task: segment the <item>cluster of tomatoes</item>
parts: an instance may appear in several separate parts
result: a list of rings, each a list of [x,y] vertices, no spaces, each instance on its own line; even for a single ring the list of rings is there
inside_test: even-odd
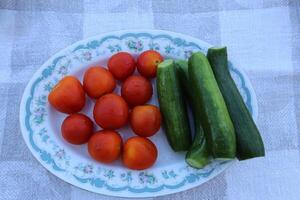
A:
[[[108,163],[112,162],[117,159],[122,155],[123,164],[130,169],[142,170],[150,167],[155,163],[158,154],[156,146],[147,138],[153,135],[160,129],[161,123],[161,114],[159,108],[153,105],[145,104],[151,99],[153,92],[152,84],[148,79],[155,78],[158,64],[163,61],[163,57],[157,52],[152,50],[148,50],[140,54],[136,62],[133,56],[126,52],[120,52],[112,56],[108,61],[108,70],[100,66],[91,67],[84,73],[83,84],[74,76],[66,76],[53,88],[48,97],[49,103],[58,111],[69,114],[64,120],[61,126],[61,132],[64,139],[70,143],[76,145],[88,143],[88,151],[91,157],[99,162]],[[94,132],[94,122],[88,117],[80,112],[84,106],[86,101],[85,94],[96,100],[93,111],[94,121],[104,130]],[[130,138],[123,144],[122,138],[116,130],[126,125],[128,122],[136,136]],[[120,96],[113,92],[117,84],[117,80],[122,83]],[[136,67],[138,71],[141,75],[133,75]]]

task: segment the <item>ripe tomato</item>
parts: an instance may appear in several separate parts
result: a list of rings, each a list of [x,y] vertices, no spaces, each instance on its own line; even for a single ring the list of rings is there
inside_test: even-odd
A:
[[[122,96],[131,107],[144,104],[149,100],[150,100],[153,93],[152,85],[151,84],[148,80],[141,76],[133,75],[126,79],[126,80],[122,86],[121,90],[121,94]]]
[[[111,93],[115,88],[116,86],[116,82],[112,74],[106,69],[102,67],[90,67],[85,73],[84,75],[83,84],[84,89],[88,95],[92,98],[98,98],[103,95],[107,93]]]
[[[62,135],[65,140],[72,144],[83,144],[87,142],[92,135],[93,131],[93,123],[90,118],[83,114],[77,113],[76,114],[72,114],[65,118],[62,124],[61,129]]]
[[[109,70],[117,80],[124,80],[131,75],[132,75],[135,69],[135,65],[136,65],[135,61],[132,55],[126,52],[120,52],[115,54],[109,59],[108,64],[108,68]]]
[[[101,130],[103,131],[96,132],[90,139],[88,143],[88,151],[92,158],[96,160],[101,162],[108,163],[112,162],[118,158],[121,152],[122,146],[122,139],[120,135],[116,132],[111,130]]]
[[[56,109],[61,112],[71,114],[69,113],[74,113],[78,112],[84,107],[85,103],[85,95],[84,90],[79,80],[76,78],[72,76],[66,76],[58,82],[58,84],[53,88],[49,94],[48,99],[49,103]]]
[[[159,108],[155,106],[151,105],[141,105],[143,106],[138,106],[134,107],[131,113],[130,118],[130,124],[133,131],[138,135],[144,137],[149,137],[153,135],[160,129],[161,123],[161,114]]]
[[[154,143],[152,143],[149,139],[137,136],[135,137],[130,138],[125,142],[124,146],[122,159],[125,166],[131,169],[140,170],[142,170],[151,167],[155,162],[157,158],[157,153],[158,155],[157,149]]]
[[[128,106],[124,99],[116,94],[111,93],[103,96],[98,99],[95,104],[93,112],[94,118],[97,124],[103,128],[106,129],[116,129],[120,128],[126,124],[128,120],[129,110]]]
[[[164,60],[160,53],[156,51],[152,50],[148,50],[139,55],[137,63],[137,68],[139,73],[143,76],[147,78],[153,78],[156,76],[157,68],[158,64],[162,62]]]

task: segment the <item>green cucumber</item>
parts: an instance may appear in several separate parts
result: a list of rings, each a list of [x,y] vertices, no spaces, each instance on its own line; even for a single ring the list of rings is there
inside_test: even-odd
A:
[[[187,153],[185,159],[188,164],[192,167],[197,168],[202,168],[204,167],[210,162],[211,158],[210,154],[208,151],[203,128],[201,124],[201,111],[196,109],[199,108],[194,105],[194,104],[198,104],[197,99],[193,92],[193,87],[190,83],[189,85],[188,70],[188,65],[187,61],[181,60],[175,62],[176,67],[179,74],[179,78],[185,94],[189,103],[190,104],[193,115],[194,123],[194,137],[193,142],[191,147]]]
[[[183,92],[181,88],[178,76],[173,60],[168,59],[164,61],[158,65],[157,72],[157,90],[159,103],[163,118],[164,123],[164,127],[168,141],[170,145],[174,151],[184,151],[188,150],[191,144],[191,135],[186,106],[184,99]]]
[[[250,113],[247,108],[229,72],[228,68],[227,51],[226,47],[221,48],[210,48],[208,51],[207,56],[213,70],[216,79],[220,89],[223,96],[234,125],[237,143],[237,156],[239,160],[243,160],[248,159],[255,157],[260,157],[265,155],[264,145],[260,134],[252,118]]]
[[[231,120],[225,103],[217,83],[210,65],[205,55],[200,52],[196,52],[198,53],[193,53],[189,60],[188,71],[191,85],[193,85],[195,95],[199,100],[199,104],[195,104],[198,109],[202,111],[201,116],[202,124],[204,129],[205,137],[207,141],[209,150],[212,154],[214,158],[219,159],[233,159],[236,155],[236,141],[233,124]]]

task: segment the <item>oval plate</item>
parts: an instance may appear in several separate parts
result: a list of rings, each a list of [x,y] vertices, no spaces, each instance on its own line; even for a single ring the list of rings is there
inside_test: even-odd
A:
[[[108,165],[95,162],[88,156],[86,145],[77,146],[66,143],[62,138],[60,132],[60,125],[66,115],[59,113],[50,107],[47,100],[47,96],[54,85],[63,77],[68,74],[75,75],[81,80],[84,72],[88,67],[97,64],[105,66],[108,59],[111,55],[119,51],[127,51],[136,56],[143,51],[153,49],[160,52],[165,58],[186,59],[195,51],[206,52],[210,45],[198,39],[181,34],[158,30],[130,30],[107,33],[80,41],[70,46],[56,54],[43,64],[39,70],[35,73],[25,89],[20,106],[20,123],[23,137],[28,147],[34,156],[45,168],[58,177],[71,184],[90,191],[107,195],[125,197],[150,197],[169,194],[185,190],[199,185],[214,177],[231,165],[234,161],[213,162],[203,169],[197,170],[187,166],[184,160],[185,153],[174,153],[169,146],[162,129],[150,139],[158,146],[159,155],[156,164],[149,169],[141,171],[129,170],[122,166],[121,161]],[[230,71],[250,111],[255,119],[257,114],[257,105],[256,98],[249,80],[243,72],[230,63]],[[126,127],[118,130],[124,139],[133,136],[130,128]],[[92,117],[93,100],[88,100],[83,112]],[[149,103],[158,105],[156,93],[155,79],[153,81],[154,95]],[[119,86],[114,92],[120,92]]]

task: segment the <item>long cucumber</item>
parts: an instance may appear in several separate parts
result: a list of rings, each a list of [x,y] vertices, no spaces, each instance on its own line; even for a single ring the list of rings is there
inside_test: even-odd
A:
[[[231,120],[225,103],[217,83],[210,65],[205,55],[200,52],[196,52],[198,53],[193,53],[189,60],[188,72],[191,83],[193,85],[195,94],[199,100],[199,104],[195,104],[198,109],[202,110],[201,117],[205,135],[206,141],[207,139],[209,149],[212,154],[214,158],[221,159],[233,159],[236,155],[236,141],[233,124]]]
[[[191,147],[187,153],[185,159],[187,163],[191,166],[195,168],[202,168],[204,167],[210,162],[211,158],[210,154],[208,150],[203,128],[201,124],[201,111],[196,109],[200,107],[198,107],[194,105],[198,103],[197,98],[194,94],[193,89],[193,85],[189,83],[188,72],[188,65],[187,61],[181,60],[175,62],[176,67],[179,74],[180,81],[190,106],[193,114],[194,124],[194,137],[193,142]]]
[[[184,151],[188,150],[191,144],[191,135],[186,106],[182,89],[181,89],[179,80],[178,76],[173,60],[166,60],[158,65],[157,74],[157,90],[159,103],[163,118],[166,135],[170,145],[174,151]]]
[[[255,157],[259,157],[265,155],[264,145],[260,134],[252,118],[250,113],[247,108],[229,72],[228,67],[227,50],[225,46],[221,48],[210,48],[208,51],[207,56],[220,89],[223,96],[232,120],[235,130],[237,142],[237,156],[239,160],[243,160]]]

